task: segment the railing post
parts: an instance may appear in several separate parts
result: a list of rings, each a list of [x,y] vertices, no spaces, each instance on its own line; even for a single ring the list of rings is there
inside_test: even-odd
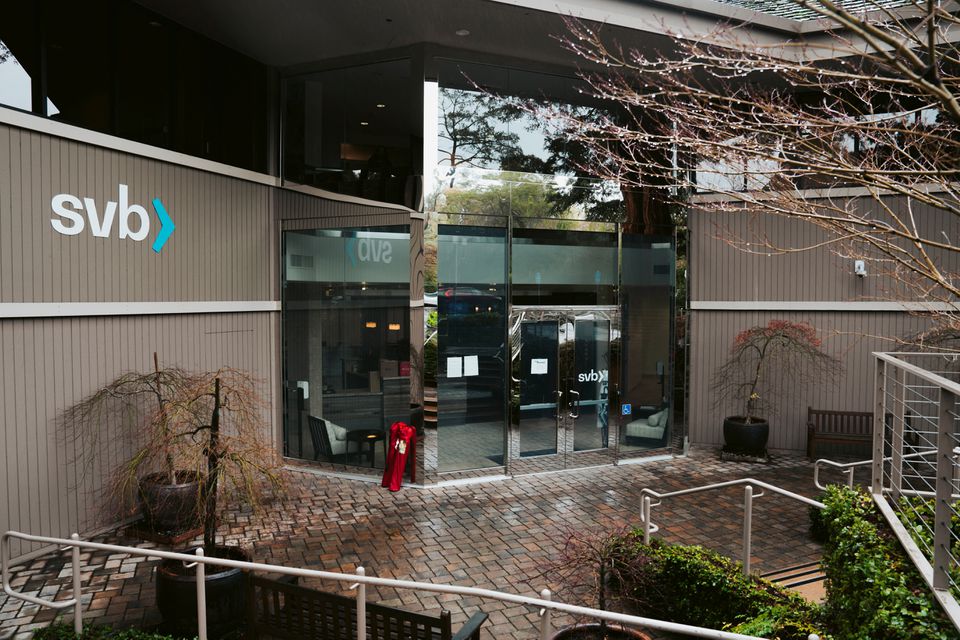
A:
[[[751,485],[746,485],[744,489],[744,511],[743,534],[743,572],[745,576],[749,576],[751,568],[751,540],[752,518],[753,489]]]
[[[847,477],[847,487],[852,489],[854,485],[854,479],[855,467],[850,467],[849,469],[843,470]]]
[[[957,395],[941,387],[939,394],[936,472],[936,483],[935,487],[936,497],[934,521],[933,578],[933,588],[938,589],[949,589],[950,584],[949,571],[951,559],[951,536],[953,472],[953,448],[954,418]]]
[[[882,492],[883,468],[884,417],[885,413],[886,395],[885,397],[887,363],[879,357],[875,357],[875,379],[873,453],[873,460],[871,478],[871,493],[878,494]]]
[[[198,640],[207,640],[206,602],[205,591],[205,563],[203,562],[204,552],[202,546],[196,549],[195,554],[198,558],[196,562],[196,587],[198,636]]]
[[[357,585],[357,640],[366,640],[366,584],[360,581]],[[362,566],[356,568],[356,574],[361,577],[365,575],[365,570]]]
[[[76,543],[71,549],[72,576],[73,580],[74,616],[74,631],[77,636],[81,636],[83,627],[82,618],[81,591],[80,548]],[[79,535],[75,533],[71,535],[71,539],[75,542],[79,541]]]
[[[891,486],[892,494],[891,498],[894,502],[898,502],[901,496],[903,471],[903,459],[905,443],[905,387],[906,373],[898,367],[894,371],[894,380],[895,388],[892,394],[894,403],[890,428],[891,456]]]
[[[642,499],[641,517],[643,522],[643,541],[644,545],[649,545],[650,541],[651,525],[650,519],[651,503],[650,496],[644,495]]]
[[[547,640],[551,632],[551,611],[548,607],[544,607],[541,613],[540,630],[540,640]],[[541,598],[544,600],[550,601],[552,596],[550,589],[543,589],[540,594]]]

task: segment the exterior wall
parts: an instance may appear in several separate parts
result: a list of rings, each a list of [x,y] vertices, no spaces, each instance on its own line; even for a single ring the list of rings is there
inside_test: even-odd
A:
[[[201,370],[229,366],[248,370],[262,382],[271,417],[278,416],[279,360],[279,287],[274,190],[270,185],[186,167],[7,124],[0,124],[0,495],[0,528],[50,535],[86,534],[116,520],[117,514],[104,510],[102,492],[111,470],[131,448],[123,433],[114,433],[93,464],[78,464],[77,445],[58,430],[57,417],[63,410],[123,372],[152,368],[152,352],[157,351],[161,364]],[[78,235],[62,235],[53,229],[51,200],[57,193],[92,199],[100,216],[109,201],[118,202],[120,184],[129,185],[129,202],[146,208],[152,226],[146,239],[139,242],[118,236],[121,211],[117,211],[108,237],[94,237],[89,221]],[[159,254],[150,249],[160,227],[150,201],[159,197],[177,227]],[[32,547],[14,545],[13,556],[29,553]],[[279,443],[279,420],[273,419],[275,440]],[[134,216],[130,227],[140,228]]]
[[[126,434],[110,432],[112,446],[104,446],[92,466],[86,466],[78,446],[56,426],[58,413],[124,371],[151,369],[153,351],[157,352],[162,364],[175,364],[187,369],[206,370],[229,366],[249,371],[264,384],[264,394],[273,408],[278,367],[272,338],[278,331],[277,313],[231,313],[4,319],[0,323],[0,471],[0,529],[59,536],[92,531],[115,522],[116,515],[103,501],[104,481],[130,450]],[[14,557],[31,549],[14,544],[12,551]]]
[[[826,248],[772,256],[753,255],[729,246],[727,239],[764,237],[781,246],[813,245],[826,237],[811,225],[772,216],[712,215],[694,210],[689,217],[690,233],[688,278],[690,295],[689,437],[692,444],[721,446],[723,416],[738,413],[734,407],[716,406],[709,384],[714,371],[724,360],[737,332],[776,319],[808,322],[818,329],[826,351],[840,358],[844,368],[836,384],[806,387],[784,393],[779,414],[771,419],[770,449],[804,451],[806,446],[806,407],[867,412],[872,407],[874,367],[870,352],[897,348],[892,339],[908,336],[930,326],[929,318],[897,310],[901,307],[890,298],[891,282],[873,272],[861,279],[853,273],[853,258],[841,258]],[[941,221],[934,211],[917,211],[932,226]],[[941,227],[953,235],[956,223],[950,220]],[[891,197],[888,205],[901,208],[904,203]],[[866,199],[859,206],[872,208],[878,206]]]
[[[691,313],[690,339],[691,349],[690,363],[689,436],[693,444],[719,446],[723,444],[722,427],[723,416],[741,413],[736,407],[715,406],[709,383],[714,371],[725,359],[736,334],[748,327],[765,324],[774,318],[808,322],[816,328],[823,339],[824,350],[842,360],[843,370],[835,384],[811,385],[795,390],[784,390],[778,415],[770,418],[770,437],[768,447],[776,450],[805,451],[807,407],[835,410],[870,411],[873,405],[874,365],[871,352],[893,349],[893,345],[882,336],[904,336],[921,330],[927,323],[925,319],[901,312],[842,312],[700,311]]]

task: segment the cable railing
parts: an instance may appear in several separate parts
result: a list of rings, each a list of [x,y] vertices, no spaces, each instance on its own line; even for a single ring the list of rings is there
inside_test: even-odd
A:
[[[263,563],[207,557],[200,548],[191,554],[106,544],[83,540],[75,533],[70,539],[33,535],[8,530],[0,539],[0,558],[4,594],[40,606],[61,610],[73,608],[73,628],[78,635],[83,631],[81,549],[85,549],[152,558],[179,561],[196,571],[198,627],[198,640],[207,640],[205,571],[208,565],[349,583],[349,589],[356,591],[357,621],[366,621],[366,585],[465,596],[522,605],[539,610],[540,622],[538,638],[547,640],[552,632],[551,612],[555,612],[699,638],[722,640],[763,640],[753,636],[601,610],[553,601],[549,588],[540,592],[540,597],[532,597],[481,588],[382,578],[367,576],[364,567],[358,567],[355,574],[288,567]],[[57,547],[71,551],[72,597],[62,600],[49,600],[16,591],[11,586],[10,542],[13,538]],[[794,496],[808,502],[812,501],[760,482],[752,481],[756,485]],[[366,626],[360,622],[356,626],[358,640],[366,640]],[[808,640],[819,640],[818,636],[811,634]]]
[[[960,517],[960,382],[960,359],[954,353],[875,353],[875,404],[870,488],[874,500],[906,552],[955,626],[960,629],[960,528],[951,524]]]
[[[742,568],[744,575],[749,575],[751,571],[752,544],[753,500],[766,495],[762,492],[754,493],[755,486],[822,510],[825,506],[820,502],[756,479],[747,478],[722,482],[665,493],[660,493],[648,488],[641,489],[641,522],[644,544],[649,544],[651,534],[656,533],[660,528],[651,521],[651,509],[661,504],[663,499],[699,493],[735,486],[744,486],[744,516],[742,534]]]

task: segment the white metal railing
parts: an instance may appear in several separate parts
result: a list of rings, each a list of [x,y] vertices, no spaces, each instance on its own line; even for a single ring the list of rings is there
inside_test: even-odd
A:
[[[81,602],[82,588],[80,561],[80,550],[85,549],[180,561],[196,569],[197,575],[198,631],[199,640],[206,640],[206,617],[204,575],[206,565],[210,565],[351,583],[350,589],[357,590],[357,622],[366,620],[366,585],[477,597],[527,606],[539,609],[541,618],[539,638],[546,640],[551,632],[550,615],[552,611],[695,637],[722,640],[763,640],[757,637],[584,607],[552,601],[550,590],[544,589],[537,598],[480,588],[380,578],[365,575],[364,567],[358,567],[355,574],[286,567],[268,564],[207,557],[198,549],[195,555],[83,541],[75,533],[68,539],[32,535],[8,530],[0,539],[0,559],[4,592],[9,596],[41,606],[57,609],[73,608],[74,628],[78,634],[82,632],[83,619]],[[10,539],[17,539],[70,549],[73,591],[70,599],[51,601],[15,591],[10,585]],[[750,481],[754,484],[810,502],[810,500],[757,481]],[[366,640],[366,625],[357,623],[357,640]],[[818,640],[817,635],[811,634],[808,640]]]
[[[821,490],[826,490],[826,486],[819,481],[821,466],[828,466],[836,469],[847,476],[846,483],[848,487],[854,487],[854,474],[857,467],[873,467],[873,459],[845,463],[841,463],[828,459],[820,459],[814,462],[814,485]],[[934,455],[938,452],[934,449],[927,451],[920,451],[899,456],[899,460],[907,460],[923,458]],[[904,495],[928,497],[935,497],[935,492],[907,489],[900,486],[899,495]],[[958,467],[960,467],[960,447],[953,449],[953,458]],[[892,463],[895,458],[893,456],[883,457],[884,464]],[[880,490],[892,494],[892,488],[881,487]],[[954,493],[954,498],[960,498],[960,494]]]
[[[774,493],[796,500],[813,507],[823,509],[823,504],[806,497],[758,480],[748,478],[722,482],[665,493],[660,493],[648,488],[641,489],[641,524],[644,534],[644,544],[649,544],[650,535],[659,530],[658,526],[651,522],[651,508],[660,505],[662,500],[667,498],[704,492],[733,486],[744,485],[744,514],[742,548],[742,557],[743,573],[749,576],[751,569],[752,530],[752,508],[754,499],[764,496],[763,492],[754,494],[754,487],[760,487]],[[650,502],[653,497],[657,502]]]
[[[960,631],[960,603],[957,598],[960,588],[955,577],[960,571],[960,559],[955,551],[960,547],[960,539],[951,527],[951,520],[960,517],[957,500],[960,494],[960,369],[957,353],[874,353],[876,367],[871,490],[873,498],[905,550],[956,628]]]

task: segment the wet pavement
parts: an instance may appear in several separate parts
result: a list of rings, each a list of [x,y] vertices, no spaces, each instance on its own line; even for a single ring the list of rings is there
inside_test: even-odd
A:
[[[257,562],[352,573],[359,565],[374,576],[477,587],[535,596],[545,587],[554,588],[541,576],[544,567],[557,553],[570,529],[613,529],[639,525],[642,488],[665,492],[749,476],[809,497],[816,497],[812,465],[801,457],[776,456],[771,464],[721,462],[716,451],[692,451],[690,457],[532,475],[465,485],[411,488],[393,494],[375,484],[292,470],[286,497],[274,500],[261,514],[231,508],[220,530],[228,542],[248,548]],[[161,621],[154,604],[153,561],[129,556],[84,552],[84,619],[119,626],[151,626]],[[669,499],[653,509],[652,521],[660,526],[658,536],[672,543],[701,544],[736,559],[741,559],[743,487],[732,487],[713,492]],[[753,571],[764,572],[820,559],[821,547],[809,538],[807,506],[769,494],[754,501]],[[451,611],[455,629],[473,613],[481,609],[491,616],[483,629],[482,638],[513,639],[537,638],[539,620],[537,612],[518,605],[448,595],[368,588],[368,600],[435,615],[442,607]],[[69,552],[41,557],[15,568],[10,585],[21,591],[46,598],[70,598]],[[33,628],[48,624],[58,613],[0,595],[0,639],[29,637]],[[147,547],[156,547],[114,533],[96,539],[104,542]],[[339,591],[339,585],[306,582],[310,586]]]

